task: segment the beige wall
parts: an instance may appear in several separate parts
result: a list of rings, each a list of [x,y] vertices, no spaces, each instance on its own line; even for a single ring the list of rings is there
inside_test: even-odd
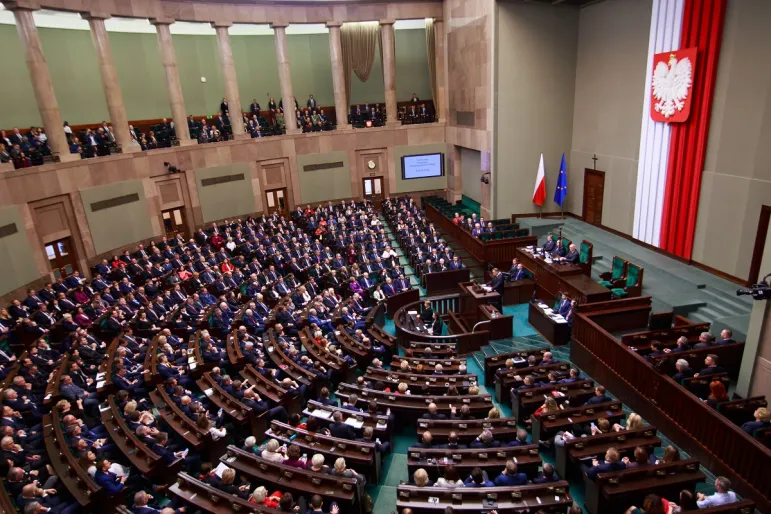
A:
[[[481,182],[482,173],[481,168],[481,152],[472,149],[460,148],[460,161],[462,181],[462,194],[482,203]]]
[[[498,3],[496,42],[495,117],[495,143],[493,163],[494,185],[494,217],[502,218],[514,213],[537,212],[537,207],[532,204],[532,195],[540,154],[544,153],[548,191],[553,193],[562,153],[569,155],[572,139],[579,10],[569,6],[514,3],[510,4]],[[558,206],[550,201],[552,194],[548,193],[544,211],[560,210]],[[571,203],[566,203],[565,210],[572,210]],[[569,184],[575,182],[568,177]]]
[[[297,155],[297,168],[301,193],[302,203],[311,203],[352,197],[350,166],[348,152],[340,151],[321,154]],[[304,166],[328,163],[342,162],[343,167],[309,171],[304,171]]]
[[[572,144],[568,160],[569,187],[566,208],[580,216],[582,210],[584,169],[595,167],[592,158],[595,154],[598,158],[596,169],[606,172],[602,224],[630,235],[633,228],[637,170],[645,81],[652,0],[606,0],[580,10]],[[553,181],[548,188],[553,193]]]
[[[24,222],[17,206],[11,206],[0,209],[0,227],[14,224],[16,232],[4,237],[0,237],[0,261],[3,265],[3,271],[0,275],[0,296],[40,277],[39,272],[36,266],[32,248]]]
[[[154,234],[148,211],[144,187],[141,180],[130,180],[81,190],[80,193],[94,248],[97,254],[102,253],[132,242],[152,237]],[[138,200],[125,204],[94,211],[93,204],[97,202],[108,200],[136,193]]]
[[[768,56],[771,40],[768,24],[771,19],[771,3],[761,0],[732,0],[728,4],[705,163],[692,259],[743,279],[748,277],[761,205],[771,203],[771,171],[768,154],[771,137],[771,60]]]
[[[398,146],[393,148],[393,156],[396,169],[395,178],[395,193],[401,193],[442,189],[447,188],[448,158],[448,149],[447,144],[441,144]],[[444,153],[444,175],[440,177],[404,180],[402,178],[402,157],[408,155],[430,154],[429,153]]]
[[[448,120],[447,139],[449,143],[482,151],[491,151],[493,123],[493,90],[492,85],[493,75],[495,15],[495,0],[444,0],[444,15],[446,39],[446,59],[448,107]],[[457,112],[472,112],[474,116],[472,124],[458,123]]]
[[[223,219],[248,215],[258,211],[255,202],[255,198],[259,198],[259,187],[256,193],[253,187],[252,167],[247,163],[235,163],[227,165],[195,170],[196,186],[204,223]],[[235,176],[243,175],[243,179],[208,185],[203,185],[203,181],[220,177]]]

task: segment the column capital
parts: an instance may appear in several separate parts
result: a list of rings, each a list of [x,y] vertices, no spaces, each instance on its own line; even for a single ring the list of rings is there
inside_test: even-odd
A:
[[[152,25],[170,25],[175,23],[176,21],[175,19],[171,18],[159,17],[161,18],[150,18],[149,20]]]
[[[219,28],[229,28],[232,26],[232,22],[228,21],[213,21],[215,22],[211,22],[211,26],[216,29]]]
[[[379,20],[379,22],[380,25],[394,25],[396,21],[397,20],[391,19],[383,19]]]
[[[289,24],[288,22],[273,22],[269,24],[272,29],[281,28],[286,28],[290,25]]]
[[[337,27],[337,28],[341,27],[343,23],[338,21],[331,21],[326,23],[326,27],[329,28]]]
[[[41,9],[39,0],[3,0],[2,2],[7,10],[11,11],[20,10],[37,10]]]
[[[86,12],[80,13],[81,18],[85,20],[89,21],[93,19],[98,19],[105,20],[111,18],[111,14],[104,12],[98,12]]]

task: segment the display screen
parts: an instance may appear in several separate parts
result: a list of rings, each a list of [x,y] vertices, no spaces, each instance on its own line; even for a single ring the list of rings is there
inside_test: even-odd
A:
[[[409,179],[417,179],[439,177],[444,175],[443,165],[445,156],[441,153],[435,153],[433,154],[410,155],[402,157],[402,178],[406,180]]]

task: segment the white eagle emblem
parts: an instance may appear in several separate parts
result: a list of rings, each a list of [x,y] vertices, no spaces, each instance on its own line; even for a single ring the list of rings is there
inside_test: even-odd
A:
[[[664,62],[658,62],[653,74],[653,95],[657,101],[654,106],[655,111],[661,113],[666,119],[685,107],[685,100],[692,85],[692,63],[688,57],[678,61],[675,54],[670,54],[669,65]]]

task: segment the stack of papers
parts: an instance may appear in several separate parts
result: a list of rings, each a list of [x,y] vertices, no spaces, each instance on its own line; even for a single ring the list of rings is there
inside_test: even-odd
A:
[[[350,417],[346,419],[345,423],[357,429],[361,428],[363,426],[364,422],[356,419],[357,418]]]
[[[326,410],[320,409],[316,409],[311,413],[313,417],[318,417],[322,418],[327,419],[331,418],[332,412]]]

